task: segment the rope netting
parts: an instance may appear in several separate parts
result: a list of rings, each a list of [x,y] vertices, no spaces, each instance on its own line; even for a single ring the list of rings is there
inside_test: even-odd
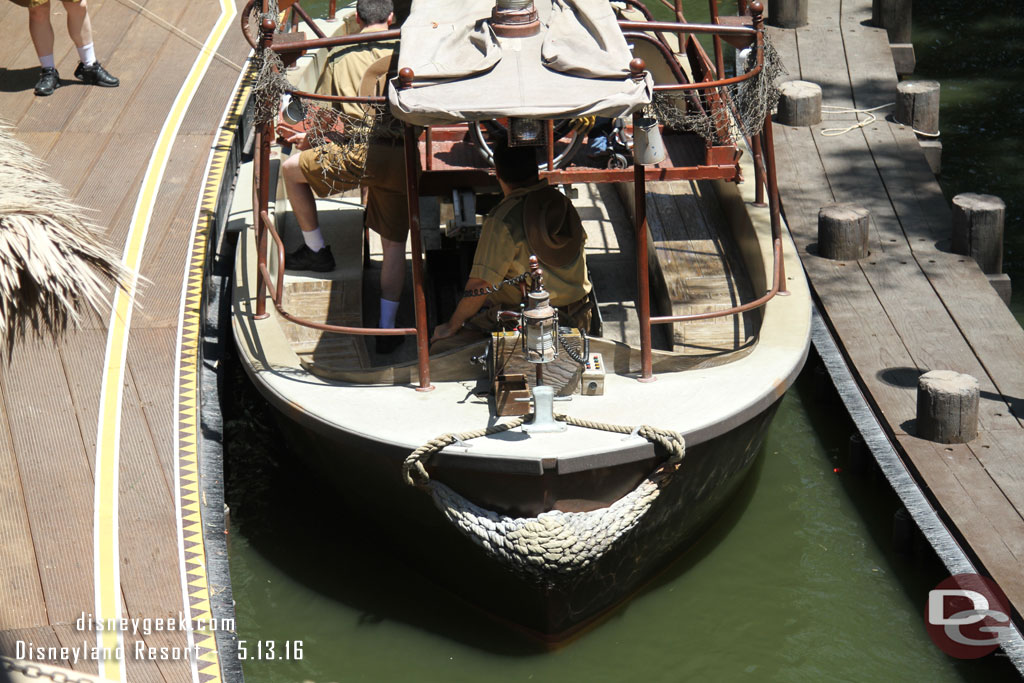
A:
[[[724,138],[732,128],[735,119],[741,134],[749,137],[760,133],[767,115],[776,107],[779,98],[778,79],[787,73],[778,53],[765,35],[763,44],[764,62],[762,70],[753,77],[730,85],[684,92],[656,92],[648,112],[669,130],[680,132],[693,132],[712,142],[725,142]],[[757,64],[757,46],[750,48],[744,73],[751,71]]]
[[[275,124],[286,94],[297,101],[304,116],[301,126],[305,131],[310,147],[316,151],[317,161],[327,178],[332,168],[343,166],[351,170],[355,159],[357,168],[365,163],[367,145],[373,140],[398,138],[404,133],[401,123],[392,116],[385,103],[349,103],[335,107],[331,102],[312,98],[301,98],[290,94],[299,89],[288,80],[286,68],[279,54],[269,48],[256,48],[252,57],[254,77],[252,92],[254,125]],[[259,25],[263,16],[277,20],[277,0],[271,0],[269,12],[264,16],[254,9],[248,20],[250,35],[260,36]]]
[[[607,507],[585,512],[548,511],[531,518],[513,518],[479,506],[444,484],[431,479],[425,467],[430,458],[448,445],[503,432],[523,425],[524,418],[462,434],[446,434],[432,440],[409,455],[402,467],[406,482],[424,489],[430,494],[436,507],[469,539],[515,571],[539,578],[579,571],[605,555],[616,542],[639,523],[678,468],[685,454],[685,439],[676,432],[643,425],[636,428],[580,419],[565,415],[556,415],[556,419],[577,427],[639,436],[659,446],[666,459],[633,490]]]

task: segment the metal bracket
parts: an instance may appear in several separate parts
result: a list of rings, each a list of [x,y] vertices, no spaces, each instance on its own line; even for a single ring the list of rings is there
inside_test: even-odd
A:
[[[567,430],[568,424],[554,419],[553,404],[554,400],[571,400],[571,397],[564,397],[554,398],[554,388],[550,386],[538,386],[533,389],[532,398],[534,405],[534,417],[533,422],[522,425],[522,430],[527,433],[534,432],[538,433],[563,432]],[[516,401],[530,401],[530,398],[521,398]]]

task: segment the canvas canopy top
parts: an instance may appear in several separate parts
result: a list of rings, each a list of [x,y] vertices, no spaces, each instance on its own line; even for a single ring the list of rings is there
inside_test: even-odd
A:
[[[494,0],[414,0],[411,13],[402,28],[398,69],[411,68],[415,74],[414,87],[400,91],[396,78],[389,96],[393,115],[414,125],[435,125],[508,116],[535,118],[569,118],[592,115],[614,117],[633,112],[650,102],[654,86],[648,73],[639,83],[630,77],[629,63],[633,57],[617,24],[614,12],[607,0],[534,0],[541,24],[540,34],[527,38],[499,38],[489,24]]]

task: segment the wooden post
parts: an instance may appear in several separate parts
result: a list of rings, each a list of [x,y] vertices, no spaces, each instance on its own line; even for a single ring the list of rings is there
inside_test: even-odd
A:
[[[847,469],[851,474],[861,475],[868,471],[869,462],[872,457],[871,452],[859,432],[855,432],[849,436],[847,463]]]
[[[833,203],[820,208],[818,216],[818,254],[826,258],[845,261],[862,259],[868,255],[869,211],[852,203]]]
[[[978,415],[980,392],[978,381],[972,376],[947,370],[933,370],[919,377],[918,383],[917,404],[917,436],[940,443],[967,443],[977,436]]]
[[[918,135],[932,136],[939,135],[939,106],[940,84],[936,81],[905,81],[898,84],[898,92],[895,115],[896,122],[911,126]]]
[[[872,0],[872,24],[878,27],[885,28],[889,37],[889,42],[894,44],[903,43],[911,43],[912,11],[912,0]]]
[[[992,195],[969,193],[963,193],[953,197],[952,249],[955,253],[971,255],[986,274],[1002,273],[1002,269],[1005,204],[1000,198]]]
[[[768,24],[784,28],[797,28],[808,24],[808,0],[770,0],[768,16]]]
[[[914,544],[914,540],[915,524],[912,517],[909,512],[905,507],[901,507],[894,513],[893,517],[892,540],[895,551],[904,554],[909,554],[913,552]]]
[[[817,84],[806,81],[795,80],[783,83],[780,87],[780,95],[776,120],[782,124],[792,126],[808,126],[817,124],[821,122],[822,97],[822,90]]]

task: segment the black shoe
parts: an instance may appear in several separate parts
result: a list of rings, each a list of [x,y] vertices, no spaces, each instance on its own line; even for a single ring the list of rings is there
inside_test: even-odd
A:
[[[102,67],[99,62],[95,62],[87,66],[80,62],[74,73],[75,77],[87,84],[108,87],[117,87],[119,84],[119,79],[113,76]]]
[[[34,90],[36,96],[48,96],[52,94],[56,88],[60,87],[60,80],[58,72],[55,68],[49,67],[43,67]]]
[[[302,270],[318,272],[328,272],[335,269],[335,262],[329,245],[315,252],[305,244],[295,251],[285,255],[285,269],[290,270]]]
[[[404,342],[404,335],[375,335],[375,352],[379,355],[386,355],[395,351]]]

